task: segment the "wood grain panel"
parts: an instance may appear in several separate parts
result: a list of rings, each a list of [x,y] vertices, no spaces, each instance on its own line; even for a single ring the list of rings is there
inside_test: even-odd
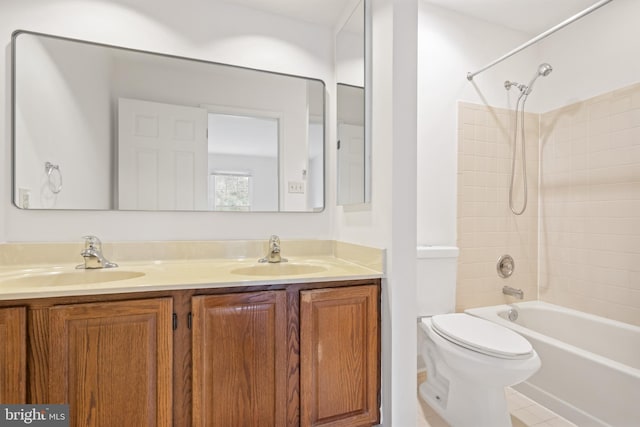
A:
[[[379,385],[379,327],[378,288],[374,286],[355,287],[301,291],[300,324],[301,426],[371,426],[379,421],[378,399]]]
[[[286,297],[285,292],[278,291],[197,297],[193,297],[193,426],[217,427],[272,426],[284,426],[286,417]]]
[[[193,331],[187,327],[188,315],[192,308],[192,296],[215,296],[232,297],[229,301],[249,295],[249,304],[276,304],[275,314],[265,315],[270,319],[272,315],[277,317],[276,337],[271,340],[276,355],[284,354],[284,362],[277,356],[273,375],[276,392],[264,416],[241,418],[234,425],[266,425],[296,427],[301,426],[301,400],[310,397],[301,393],[301,374],[300,339],[300,296],[303,291],[367,286],[380,287],[379,278],[330,282],[263,284],[217,288],[186,289],[116,294],[70,296],[0,301],[0,310],[20,306],[26,307],[26,401],[32,403],[49,403],[78,400],[69,394],[71,384],[89,406],[91,424],[83,421],[71,425],[154,425],[154,417],[158,420],[157,425],[165,425],[163,410],[169,420],[173,414],[173,426],[190,427],[194,418],[192,408],[208,409],[209,401],[202,402],[202,392],[200,388],[200,403],[196,405],[193,395],[193,380],[197,389],[202,376],[192,366],[199,350],[192,346]],[[120,369],[112,368],[114,379],[106,379],[104,374],[96,381],[92,372],[107,371],[107,365],[123,365],[122,358],[112,357],[106,352],[96,353],[91,347],[97,345],[111,345],[114,353],[130,355],[124,365],[137,372],[145,368],[145,357],[140,354],[149,350],[149,328],[141,325],[151,322],[148,313],[137,306],[129,306],[136,300],[151,301],[155,299],[173,300],[173,310],[177,316],[177,329],[171,334],[171,316],[170,309],[155,320],[161,333],[167,332],[166,339],[170,341],[173,335],[173,345],[161,370],[167,374],[156,386],[158,398],[155,404],[145,397],[143,405],[132,399],[123,404],[123,397],[132,390],[145,389],[151,375],[122,375]],[[332,396],[313,394],[312,398],[324,403],[323,425],[369,425],[369,421],[356,424],[342,416],[332,418],[328,413],[343,403],[342,412],[351,408],[344,402],[331,402]],[[123,417],[100,421],[99,412],[105,414],[111,407],[124,406],[122,414],[138,412],[138,406],[144,406],[144,419]],[[255,317],[255,335],[271,333],[264,322]],[[281,300],[270,297],[261,302],[264,296],[274,292],[286,295],[284,309]],[[253,365],[268,366],[262,361],[243,364],[250,367],[241,375],[247,379]],[[108,404],[99,402],[105,395],[104,390],[116,396]],[[53,313],[67,307],[74,308],[56,320]],[[232,408],[244,411],[244,407],[238,407],[233,399],[222,399]],[[83,392],[97,386],[99,390],[85,398]],[[345,364],[360,365],[356,360],[347,355]],[[120,382],[123,387],[104,386],[107,381]],[[161,382],[172,376],[173,384],[161,386]],[[352,384],[345,385],[345,390],[359,390],[354,386],[359,380]],[[215,352],[220,348],[207,345],[207,352]],[[71,339],[75,340],[72,353],[67,350]],[[130,327],[123,324],[127,317],[132,322]],[[338,311],[330,316],[348,316]],[[63,317],[69,324],[63,327],[60,323]],[[219,393],[214,393],[213,400],[221,399]],[[4,338],[0,339],[0,353],[3,348]],[[307,419],[309,411],[305,410],[302,418]],[[147,362],[153,359],[155,354],[147,356]],[[249,335],[248,342],[258,339]],[[68,375],[71,366],[76,371]],[[324,328],[337,326],[327,323]],[[67,370],[63,373],[59,372],[62,366]],[[160,343],[156,343],[157,349],[164,346]],[[157,308],[152,302],[151,312]],[[112,358],[111,362],[106,363],[105,358]],[[0,378],[0,386],[6,382]],[[326,384],[317,390],[328,388]],[[202,413],[199,419],[206,420]]]
[[[185,291],[174,294],[174,311],[177,316],[177,327],[174,333],[174,363],[173,380],[174,390],[173,413],[173,425],[177,427],[191,427],[192,423],[192,416],[191,412],[192,402],[192,383],[191,379],[192,361],[192,355],[191,330],[189,327],[189,314],[191,311],[191,299],[193,295],[193,291]]]
[[[287,332],[287,346],[288,352],[287,356],[288,360],[287,369],[287,427],[300,427],[300,360],[299,319],[300,293],[298,287],[292,287],[287,293],[287,313],[288,317]]]
[[[26,328],[26,307],[16,307],[0,309],[0,402],[6,404],[11,404],[26,403],[26,345],[27,341]]]
[[[28,385],[27,398],[29,403],[40,404],[50,403],[49,398],[48,382],[49,374],[49,308],[29,308],[28,315],[28,349],[27,347],[28,359],[27,367],[28,373]]]
[[[169,297],[153,299],[57,306],[50,309],[49,403],[69,403],[71,425],[84,427],[125,425],[148,426],[172,426],[172,301]]]

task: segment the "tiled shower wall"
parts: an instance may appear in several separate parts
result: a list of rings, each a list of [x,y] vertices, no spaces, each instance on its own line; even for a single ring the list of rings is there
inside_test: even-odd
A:
[[[540,115],[527,114],[526,123],[527,166],[529,189],[529,205],[524,215],[517,217],[508,209],[508,191],[513,133],[513,111],[466,103],[459,103],[458,234],[460,253],[457,289],[457,310],[514,301],[500,293],[503,285],[524,289],[525,299],[539,299],[640,326],[640,83],[631,86]],[[497,277],[495,262],[502,253],[510,253],[517,263],[514,274],[509,280]],[[516,206],[520,206],[521,186],[519,186]]]
[[[527,114],[525,118],[528,195],[528,205],[523,215],[517,216],[510,211],[508,204],[508,196],[511,168],[514,115],[512,111],[467,103],[459,103],[458,108],[458,184],[457,243],[460,249],[456,302],[456,309],[460,311],[470,307],[500,304],[515,300],[502,294],[502,286],[507,285],[524,290],[525,300],[537,299],[537,262],[538,160],[539,120],[536,114]],[[510,254],[515,260],[515,271],[509,279],[499,278],[496,268],[497,259],[504,254]],[[515,207],[519,209],[522,205],[522,175],[518,166],[516,177]],[[518,165],[520,164],[520,151],[518,151]]]
[[[640,326],[640,83],[546,113],[541,116],[540,249],[540,276],[539,285],[540,299]]]

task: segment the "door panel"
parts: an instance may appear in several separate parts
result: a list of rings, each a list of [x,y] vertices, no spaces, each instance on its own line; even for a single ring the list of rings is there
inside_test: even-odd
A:
[[[300,321],[301,426],[363,426],[376,424],[379,420],[378,398],[379,386],[379,327],[378,288],[374,286],[356,286],[343,288],[321,289],[301,292]]]
[[[365,189],[365,152],[364,127],[362,126],[343,123],[339,125],[338,130],[339,134],[338,165],[339,176],[338,179],[338,204],[342,205],[364,203]]]
[[[193,372],[194,396],[193,416],[194,426],[219,427],[268,426],[284,426],[286,417],[286,294],[282,291],[193,297]]]
[[[207,200],[208,148],[207,143],[207,109],[120,98],[118,106],[118,209],[165,210],[207,210]]]
[[[26,307],[16,307],[14,308],[4,308],[0,309],[0,403],[9,404],[26,403]]]
[[[69,403],[71,426],[170,426],[172,422],[172,377],[173,363],[172,298],[158,298],[145,300],[67,305],[52,307],[49,312],[50,329],[49,342],[50,349],[49,364],[49,397],[52,403]]]

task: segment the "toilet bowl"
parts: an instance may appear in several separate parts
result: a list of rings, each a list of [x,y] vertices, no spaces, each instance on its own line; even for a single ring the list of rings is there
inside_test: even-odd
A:
[[[453,427],[510,427],[511,423],[504,392],[504,387],[522,382],[538,370],[541,364],[540,359],[527,340],[513,331],[479,318],[463,313],[454,313],[422,318],[418,328],[424,336],[420,351],[426,365],[427,379],[419,388],[420,396],[444,419]]]
[[[426,371],[426,381],[419,385],[419,396],[453,427],[512,427],[506,401],[504,388],[522,382],[535,373],[541,365],[540,358],[526,339],[512,330],[465,313],[453,313],[455,306],[455,290],[458,247],[418,247],[417,255],[418,267],[418,362]]]

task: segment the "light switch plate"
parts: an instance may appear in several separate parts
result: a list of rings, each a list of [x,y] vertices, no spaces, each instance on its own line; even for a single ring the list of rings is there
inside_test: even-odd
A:
[[[304,182],[296,181],[289,181],[288,184],[288,192],[291,193],[303,193],[305,192],[305,188]]]

